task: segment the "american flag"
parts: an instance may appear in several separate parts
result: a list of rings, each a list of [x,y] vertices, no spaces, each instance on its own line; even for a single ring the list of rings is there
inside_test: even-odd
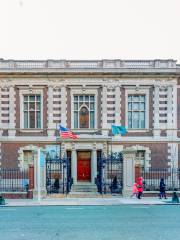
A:
[[[69,138],[76,139],[79,137],[77,135],[73,133],[70,129],[63,127],[61,125],[59,126],[60,138],[61,136],[64,140],[64,138]]]

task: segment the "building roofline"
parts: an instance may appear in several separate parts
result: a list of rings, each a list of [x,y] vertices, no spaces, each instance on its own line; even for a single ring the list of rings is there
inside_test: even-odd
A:
[[[128,60],[114,59],[92,60],[55,60],[51,59],[45,60],[13,60],[9,59],[9,60],[0,59],[0,73],[89,73],[87,72],[94,73],[158,73],[180,74],[180,64],[177,64],[177,61],[172,59],[165,59],[143,60]]]

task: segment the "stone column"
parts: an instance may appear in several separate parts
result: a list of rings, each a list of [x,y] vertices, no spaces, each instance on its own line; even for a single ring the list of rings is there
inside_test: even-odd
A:
[[[108,153],[108,146],[107,142],[105,143],[103,143],[103,147],[102,152],[103,156],[107,157]]]
[[[66,88],[67,87],[63,86],[61,88],[61,125],[65,127],[67,126],[67,99]]]
[[[107,116],[107,86],[103,86],[102,95],[102,134],[104,135],[108,135],[108,131]]]
[[[132,191],[132,187],[134,183],[135,179],[135,158],[136,150],[135,150],[131,148],[128,148],[122,151],[123,155],[123,190],[122,192],[124,197],[129,197],[131,195]]]
[[[34,151],[34,185],[33,198],[36,199],[37,199],[38,195],[38,163],[39,165],[38,161],[40,161],[39,149],[36,151]],[[41,198],[44,198],[45,197],[47,193],[46,188],[46,170],[45,161],[44,164],[40,163],[40,180],[41,194]]]
[[[48,136],[54,136],[55,132],[54,128],[55,128],[53,121],[53,86],[48,86]]]
[[[71,168],[71,172],[73,180],[73,184],[76,184],[77,182],[77,153],[75,147],[73,147],[72,150],[72,155]]]
[[[159,124],[159,86],[157,85],[155,85],[154,92],[154,132],[153,130],[154,134],[155,139],[156,138],[160,136],[160,132],[161,132]]]
[[[95,179],[97,176],[97,151],[95,146],[94,146],[92,151],[91,162],[91,183],[95,184]]]
[[[29,185],[28,194],[28,198],[33,198],[33,194],[34,184],[34,165],[31,165],[30,163],[29,168],[28,174],[29,176]]]
[[[120,88],[121,87],[117,86],[115,88],[115,124],[117,125],[121,125],[120,112]]]
[[[11,137],[15,137],[16,132],[15,127],[15,95],[14,86],[10,86],[9,91],[9,124],[8,135]]]
[[[168,137],[173,138],[173,129],[172,131],[173,127],[173,108],[172,99],[173,101],[172,96],[172,90],[173,90],[172,86],[168,86],[167,97],[168,101],[167,108],[167,130],[168,128],[167,132],[167,136],[170,136]]]

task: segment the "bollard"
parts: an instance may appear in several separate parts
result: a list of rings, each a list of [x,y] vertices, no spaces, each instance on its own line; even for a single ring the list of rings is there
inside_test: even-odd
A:
[[[0,198],[0,205],[5,205],[5,200],[1,195]]]
[[[179,199],[178,195],[176,191],[178,190],[176,189],[174,189],[174,191],[172,195],[172,203],[179,203]]]

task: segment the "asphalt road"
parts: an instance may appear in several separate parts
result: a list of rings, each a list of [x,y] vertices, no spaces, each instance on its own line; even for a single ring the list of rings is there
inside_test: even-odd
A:
[[[0,239],[3,240],[81,240],[139,240],[176,240],[180,239],[180,206],[175,206],[163,205],[159,206],[155,205],[122,205],[120,206],[60,206],[10,207],[0,207]]]

